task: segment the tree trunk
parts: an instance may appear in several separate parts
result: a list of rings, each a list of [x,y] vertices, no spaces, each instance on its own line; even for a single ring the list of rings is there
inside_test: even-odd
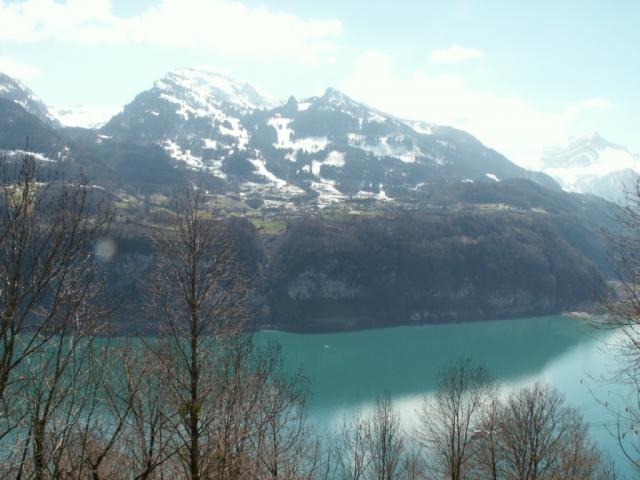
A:
[[[44,480],[45,478],[46,461],[45,456],[45,430],[46,420],[40,419],[35,422],[33,429],[33,445],[34,467],[34,475],[36,480]]]

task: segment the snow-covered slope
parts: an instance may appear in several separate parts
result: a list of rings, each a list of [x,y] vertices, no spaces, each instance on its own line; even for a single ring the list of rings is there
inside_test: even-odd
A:
[[[54,116],[50,113],[45,104],[27,87],[20,81],[7,75],[0,73],[0,98],[6,99],[14,102],[18,104],[28,112],[34,115],[47,124],[58,127],[58,123]]]
[[[475,138],[463,131],[424,122],[404,120],[354,100],[336,89],[328,88],[324,95],[300,100],[291,97],[285,105],[269,111],[263,111],[245,119],[245,123],[250,134],[250,145],[265,158],[265,167],[281,178],[316,196],[320,206],[347,198],[359,201],[372,200],[384,201],[413,198],[442,183],[452,183],[472,180],[485,181],[489,178],[533,178],[535,175],[515,165],[498,153],[486,147]],[[557,186],[551,179],[543,175],[538,179],[542,182],[548,181],[549,186]]]
[[[169,73],[150,89],[140,94],[102,128],[101,133],[118,140],[160,146],[175,160],[188,168],[211,174],[244,197],[269,198],[280,206],[293,205],[293,197],[304,196],[322,206],[347,198],[363,201],[386,201],[419,194],[437,184],[478,180],[516,178],[533,178],[552,187],[557,186],[548,176],[538,176],[515,165],[465,132],[448,127],[400,119],[352,99],[332,87],[320,96],[280,103],[248,84],[207,70],[181,69]]]
[[[593,133],[588,135],[571,139],[564,145],[551,148],[546,151],[541,160],[542,167],[545,172],[558,180],[566,190],[582,193],[592,193],[611,200],[619,200],[623,198],[625,189],[630,187],[634,173],[640,172],[640,156],[631,152],[625,147],[611,143],[597,133]]]
[[[220,168],[222,159],[241,151],[246,153],[249,136],[241,121],[243,117],[257,110],[271,108],[279,103],[273,98],[262,93],[248,83],[236,80],[208,69],[182,68],[168,73],[165,77],[155,82],[152,88],[141,93],[117,115],[102,128],[103,133],[119,139],[144,144],[160,145],[170,156],[192,168],[204,170],[225,179],[225,175]]]
[[[192,114],[198,116],[208,116],[215,113],[224,105],[231,105],[241,112],[246,113],[258,109],[273,108],[279,103],[276,99],[260,91],[255,87],[246,82],[240,81],[205,67],[206,68],[182,68],[170,72],[162,79],[155,82],[154,87],[159,91],[162,98],[176,104],[180,109],[181,115]]]

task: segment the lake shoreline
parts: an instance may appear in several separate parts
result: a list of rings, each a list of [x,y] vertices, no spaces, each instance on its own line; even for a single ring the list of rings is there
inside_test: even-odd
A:
[[[437,320],[426,322],[382,323],[376,324],[362,325],[344,324],[344,328],[330,328],[335,327],[336,323],[331,323],[324,328],[320,325],[315,325],[316,328],[311,328],[307,325],[301,328],[294,328],[296,326],[264,324],[258,325],[250,330],[254,332],[278,332],[296,334],[334,334],[365,331],[390,329],[402,327],[419,327],[457,325],[466,324],[475,324],[489,322],[520,320],[553,317],[558,317],[576,319],[584,321],[587,323],[593,321],[599,315],[585,310],[574,310],[570,311],[562,310],[563,311],[545,312],[538,314],[527,314],[520,316],[499,316],[490,318],[470,319],[462,319],[454,321]]]
[[[587,323],[591,322],[602,314],[591,308],[587,309],[565,310],[549,312],[531,313],[520,315],[501,315],[488,318],[484,317],[474,319],[465,317],[461,319],[452,320],[436,319],[426,322],[373,322],[366,324],[347,320],[308,324],[299,326],[287,324],[275,324],[252,322],[247,322],[246,332],[269,332],[269,331],[286,333],[315,335],[320,334],[332,334],[389,329],[401,327],[416,327],[439,326],[486,323],[484,322],[506,321],[551,317],[563,317],[581,320]],[[159,336],[158,325],[151,322],[143,322],[145,323],[121,324],[110,325],[113,329],[112,333],[106,336],[118,337]]]

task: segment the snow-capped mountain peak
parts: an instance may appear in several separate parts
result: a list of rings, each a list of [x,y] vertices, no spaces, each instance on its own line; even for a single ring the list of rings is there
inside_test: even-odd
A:
[[[158,90],[165,99],[182,104],[186,109],[202,116],[209,114],[212,109],[218,109],[222,104],[227,104],[244,113],[254,110],[272,108],[279,104],[277,100],[269,95],[261,92],[255,87],[245,82],[237,80],[208,68],[180,68],[167,73],[165,77],[154,83],[154,88]]]
[[[2,73],[0,73],[0,98],[6,99],[12,101],[21,106],[28,112],[36,116],[46,123],[52,125],[59,125],[54,116],[50,113],[45,104],[26,86],[19,80]]]
[[[558,180],[565,189],[582,193],[593,193],[614,200],[619,200],[632,175],[636,172],[640,172],[640,156],[629,151],[626,147],[610,142],[596,132],[576,138],[571,138],[563,145],[550,148],[545,151],[541,160],[542,167],[545,172]]]
[[[338,110],[353,116],[363,116],[373,118],[380,122],[392,117],[391,116],[372,107],[364,103],[359,102],[353,99],[341,91],[333,87],[329,87],[322,96],[316,100],[323,108]]]
[[[603,138],[600,134],[594,132],[587,135],[576,137],[571,137],[565,144],[552,147],[544,151],[541,161],[543,168],[585,167],[600,162],[601,153],[609,150],[628,151],[623,147],[612,143]]]
[[[324,101],[338,107],[345,106],[359,106],[362,105],[352,99],[342,92],[335,88],[329,86],[321,97]]]

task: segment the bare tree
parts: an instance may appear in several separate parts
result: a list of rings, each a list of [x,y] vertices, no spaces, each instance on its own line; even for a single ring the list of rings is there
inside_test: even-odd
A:
[[[356,412],[353,417],[351,423],[343,422],[340,430],[335,436],[335,440],[333,444],[333,456],[339,478],[346,480],[363,480],[367,478],[366,475],[371,461],[369,447],[370,443],[370,423],[368,419],[364,418],[360,412]]]
[[[122,437],[123,450],[129,463],[133,480],[147,480],[158,477],[157,472],[163,472],[164,465],[170,461],[176,453],[170,432],[170,410],[164,401],[168,397],[163,380],[162,366],[168,361],[157,361],[156,356],[157,349],[150,345],[158,340],[148,338],[145,343],[134,340],[126,359],[122,364],[125,380],[126,395],[131,399],[131,408]]]
[[[77,332],[61,332],[59,336],[42,350],[33,353],[25,360],[30,386],[25,389],[23,399],[27,421],[22,430],[25,435],[24,444],[26,451],[30,446],[31,455],[24,455],[20,471],[33,471],[34,478],[39,479],[55,477],[66,473],[69,477],[71,472],[78,469],[78,465],[71,466],[68,451],[76,440],[79,416],[90,389],[91,368],[87,368],[91,362],[93,338]]]
[[[613,402],[598,399],[615,419],[615,427],[611,432],[617,439],[621,450],[636,472],[640,472],[640,445],[637,434],[640,429],[640,257],[638,253],[640,245],[640,178],[636,175],[630,189],[625,192],[625,202],[616,212],[617,230],[609,233],[617,279],[609,293],[601,302],[608,314],[603,321],[594,321],[596,328],[614,328],[620,336],[608,348],[616,354],[617,366],[606,378],[598,379],[620,385],[624,391]]]
[[[3,460],[9,464],[13,462],[19,477],[29,472],[39,479],[55,470],[71,432],[77,396],[79,365],[86,356],[93,336],[102,325],[104,312],[98,308],[102,286],[95,272],[94,242],[107,233],[112,212],[94,198],[84,177],[77,182],[60,181],[43,173],[32,155],[26,154],[21,158],[11,162],[5,157],[0,158],[0,418],[0,440],[8,439],[3,445]]]
[[[411,441],[411,437],[404,437],[407,438],[408,445],[406,446],[403,461],[403,465],[402,469],[404,473],[404,477],[407,480],[423,480],[427,478],[427,465],[418,444],[414,441]]]
[[[125,374],[131,370],[130,364],[138,359],[137,353],[127,344],[120,345],[116,338],[107,337],[96,341],[90,361],[85,364],[90,376],[85,389],[84,403],[78,423],[78,432],[79,446],[74,453],[82,462],[81,475],[77,477],[82,479],[85,474],[93,480],[117,478],[122,473],[120,462],[127,461],[126,450],[122,448],[123,436],[130,423],[135,402],[145,380],[144,376],[131,377]]]
[[[189,478],[195,480],[206,478],[215,467],[213,442],[209,441],[212,428],[216,420],[215,398],[219,393],[220,383],[216,381],[220,368],[218,361],[244,330],[244,305],[247,293],[246,282],[239,263],[234,256],[233,242],[227,237],[220,221],[213,217],[207,206],[202,190],[186,190],[176,201],[174,224],[168,229],[158,231],[154,237],[156,267],[153,280],[153,307],[164,323],[164,343],[158,351],[157,360],[167,362],[163,367],[167,375],[169,394],[175,410],[170,418],[174,420],[173,436],[181,443],[177,453]]]
[[[610,461],[602,461],[594,477],[595,480],[620,480],[622,477],[618,473],[614,462],[609,460]]]
[[[86,308],[95,292],[91,287],[94,281],[93,246],[96,239],[105,234],[110,222],[110,213],[99,210],[97,214],[85,178],[76,183],[62,182],[44,184],[34,157],[27,154],[17,164],[9,162],[4,156],[0,158],[0,288],[2,294],[0,306],[0,339],[2,346],[0,353],[0,398],[4,397],[6,389],[13,384],[12,375],[29,355],[38,350],[61,331],[82,322],[81,309]]]
[[[499,399],[496,395],[492,395],[483,406],[474,434],[472,445],[472,469],[475,476],[485,479],[496,480],[503,478],[502,472],[503,468],[501,464],[503,455],[499,427],[503,407]]]
[[[576,479],[592,478],[596,473],[600,460],[598,451],[592,441],[588,439],[585,426],[581,418],[575,410],[565,405],[562,395],[544,385],[536,384],[532,387],[521,389],[510,395],[501,411],[498,425],[501,447],[502,462],[505,479],[532,480],[561,478],[566,479]]]
[[[459,359],[441,370],[439,376],[438,389],[434,398],[426,398],[419,413],[420,423],[418,430],[418,439],[426,449],[431,459],[435,462],[441,476],[455,480],[460,480],[466,477],[470,459],[470,447],[480,414],[492,391],[492,378],[484,367],[475,364],[469,359]]]
[[[306,420],[306,400],[308,393],[308,383],[300,372],[292,377],[283,373],[279,345],[272,344],[256,352],[253,358],[257,363],[256,367],[248,369],[248,384],[252,386],[247,389],[251,399],[252,407],[244,409],[249,419],[251,436],[250,441],[251,451],[257,466],[253,472],[256,478],[294,478],[298,479],[311,478],[320,466],[320,447],[312,430]]]
[[[589,437],[587,426],[582,418],[575,409],[570,408],[568,414],[563,420],[568,424],[565,434],[565,438],[561,445],[558,454],[559,459],[558,463],[559,477],[568,480],[577,480],[592,477],[598,473],[602,473],[600,466],[602,461],[600,452],[595,443]]]
[[[400,428],[398,416],[394,411],[390,395],[386,393],[383,397],[377,397],[375,409],[370,421],[369,445],[370,467],[371,473],[370,478],[377,480],[395,480],[401,475],[405,446],[405,440]]]

